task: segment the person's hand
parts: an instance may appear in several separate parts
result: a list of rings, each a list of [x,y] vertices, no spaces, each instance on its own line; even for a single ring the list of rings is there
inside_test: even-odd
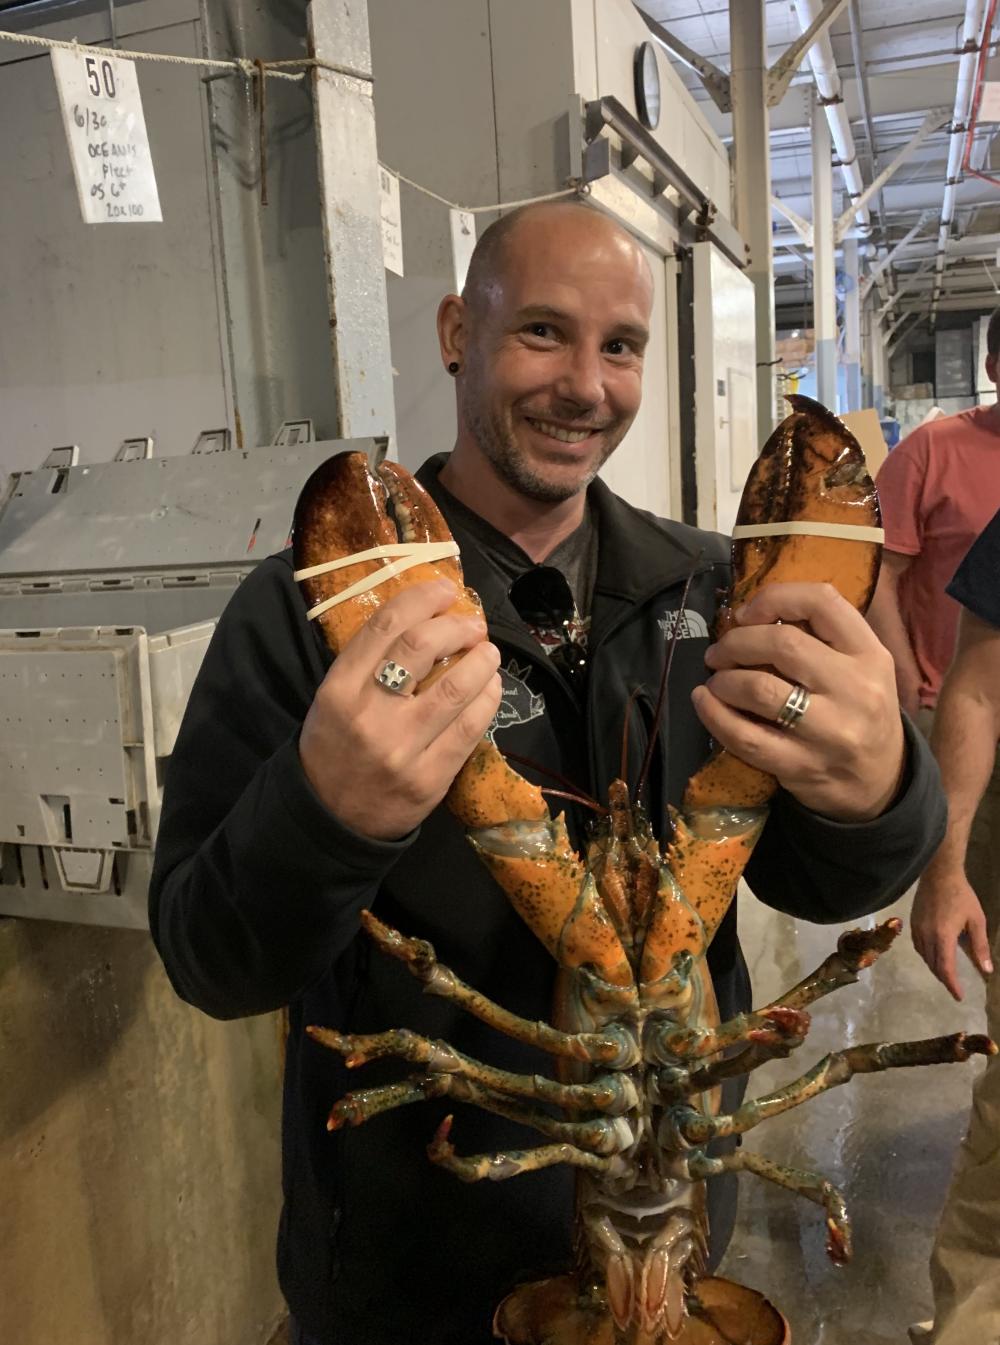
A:
[[[705,654],[713,676],[692,694],[697,715],[716,741],[749,764],[775,775],[782,786],[808,809],[840,821],[868,821],[886,811],[897,793],[905,764],[905,742],[897,696],[892,658],[862,617],[831,585],[777,582],[767,586],[736,615],[736,623]],[[794,729],[783,729],[774,723],[796,683],[810,691],[809,707]]]
[[[378,839],[399,839],[421,823],[439,802],[495,715],[501,697],[500,652],[489,641],[482,617],[450,613],[457,591],[448,581],[413,585],[379,608],[335,660],[316,693],[301,730],[299,750],[305,774],[320,800],[340,822],[362,835]],[[423,680],[437,662],[459,654],[465,654],[419,694],[388,692],[374,678],[387,660],[393,660],[413,674],[413,686]]]
[[[920,881],[912,908],[911,933],[914,946],[931,971],[958,1002],[964,998],[957,974],[956,949],[960,942],[976,968],[985,976],[993,971],[984,910],[961,868],[942,868],[932,863]]]

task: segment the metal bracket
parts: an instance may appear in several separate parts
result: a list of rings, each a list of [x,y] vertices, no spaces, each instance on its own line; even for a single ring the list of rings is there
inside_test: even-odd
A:
[[[69,445],[51,449],[41,464],[41,468],[50,468],[65,469],[77,466],[79,461],[79,445]]]
[[[272,442],[272,446],[292,446],[302,443],[315,441],[314,427],[312,419],[303,419],[299,420],[287,420],[282,422]]]
[[[638,11],[653,36],[670,52],[699,75],[704,86],[721,112],[730,113],[732,109],[730,76],[709,60],[700,55],[673,34],[643,9],[637,0],[633,0]]]
[[[228,428],[201,431],[191,451],[192,454],[203,454],[218,451],[228,451],[231,447],[231,436]]]
[[[719,211],[717,206],[662,146],[616,98],[609,96],[584,104],[584,135],[587,142],[583,157],[584,181],[593,181],[610,173],[610,147],[602,132],[606,126],[618,135],[630,163],[640,159],[651,171],[653,176],[652,195],[659,196],[669,187],[678,192],[684,213],[692,216],[698,242],[710,238],[741,270],[747,266],[749,249],[740,234]]]
[[[149,460],[153,457],[153,440],[150,436],[123,440],[114,456],[114,462]]]
[[[811,25],[790,45],[769,70],[767,76],[767,103],[770,108],[781,102],[806,53],[846,7],[848,0],[828,0]]]

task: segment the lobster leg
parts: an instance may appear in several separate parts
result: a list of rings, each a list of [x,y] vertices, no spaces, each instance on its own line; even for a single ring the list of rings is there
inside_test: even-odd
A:
[[[428,1081],[427,1096],[445,1096],[468,1103],[530,1127],[553,1140],[605,1156],[617,1153],[633,1142],[631,1132],[624,1122],[603,1118],[574,1122],[561,1121],[535,1108],[525,1106],[496,1091],[456,1075],[436,1075]]]
[[[759,1011],[738,1015],[715,1028],[675,1028],[668,1021],[650,1035],[650,1051],[656,1059],[672,1064],[677,1057],[690,1059],[710,1056],[733,1045],[745,1042],[777,1046],[784,1039],[790,1037],[804,1037],[809,1025],[808,1015],[779,1004]]]
[[[771,1004],[752,1013],[739,1015],[713,1029],[674,1029],[666,1023],[653,1038],[653,1050],[658,1058],[668,1062],[673,1057],[705,1057],[743,1041],[765,1046],[779,1045],[782,1038],[791,1034],[803,1038],[809,1024],[808,1015],[800,1024],[798,1017],[804,1008],[843,986],[857,982],[859,972],[866,969],[888,950],[903,927],[900,920],[893,918],[870,930],[854,929],[844,932],[839,938],[836,950],[816,970]],[[748,1063],[747,1070],[757,1066]]]
[[[544,1022],[527,1020],[502,1007],[458,978],[453,971],[438,961],[434,948],[428,941],[409,937],[379,920],[368,910],[361,914],[362,926],[381,951],[402,961],[410,973],[424,983],[425,991],[454,1003],[512,1039],[534,1046],[552,1055],[592,1064],[604,1064],[621,1070],[635,1063],[637,1052],[634,1040],[625,1029],[613,1025],[601,1032],[566,1033]]]
[[[494,1154],[481,1154],[464,1157],[457,1155],[449,1139],[453,1119],[449,1115],[442,1123],[427,1150],[429,1159],[465,1182],[472,1182],[487,1179],[495,1181],[508,1179],[524,1173],[562,1164],[608,1175],[614,1175],[625,1170],[623,1163],[618,1156],[604,1157],[586,1152],[568,1143],[555,1143],[528,1150],[515,1150]]]
[[[429,1073],[455,1074],[503,1095],[533,1099],[570,1109],[593,1110],[615,1115],[626,1111],[637,1104],[635,1088],[628,1076],[620,1073],[604,1074],[585,1084],[562,1084],[541,1075],[519,1075],[483,1064],[457,1051],[446,1042],[428,1039],[406,1029],[392,1029],[382,1033],[367,1035],[342,1034],[330,1029],[310,1026],[306,1030],[313,1039],[345,1056],[347,1065],[352,1068],[386,1056],[393,1056],[427,1066]]]
[[[770,1117],[781,1114],[832,1088],[847,1082],[856,1074],[880,1072],[891,1068],[965,1062],[972,1054],[995,1055],[998,1047],[986,1036],[959,1033],[925,1040],[899,1043],[874,1043],[853,1047],[827,1055],[805,1075],[781,1089],[744,1104],[734,1112],[713,1117],[688,1109],[674,1118],[680,1136],[689,1143],[702,1144],[720,1136],[744,1133]]]
[[[678,1089],[679,1094],[690,1094],[708,1091],[729,1078],[742,1076],[775,1059],[786,1058],[804,1042],[810,1023],[809,1015],[789,1009],[787,1019],[778,1019],[779,1010],[774,1010],[772,1017],[775,1026],[751,1030],[749,1034],[750,1044],[734,1054],[691,1070],[681,1070],[677,1073],[685,1076]]]
[[[845,1200],[839,1189],[821,1175],[781,1165],[759,1154],[744,1149],[718,1158],[711,1158],[701,1152],[692,1156],[687,1164],[692,1180],[705,1179],[727,1172],[749,1171],[799,1195],[823,1207],[826,1211],[828,1236],[827,1249],[832,1260],[837,1264],[844,1264],[851,1257],[851,1228]]]
[[[871,930],[853,929],[845,932],[839,938],[836,951],[827,958],[818,969],[774,1002],[764,1013],[778,1006],[801,1009],[843,986],[857,982],[859,972],[867,968],[888,950],[902,929],[902,922],[894,917]]]

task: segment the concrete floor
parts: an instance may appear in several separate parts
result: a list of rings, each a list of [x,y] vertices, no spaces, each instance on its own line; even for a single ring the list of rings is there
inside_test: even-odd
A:
[[[907,1325],[931,1316],[927,1262],[955,1151],[964,1132],[972,1083],[983,1064],[979,1059],[967,1064],[894,1071],[859,1078],[761,1126],[746,1137],[745,1145],[787,1165],[821,1172],[845,1191],[854,1227],[854,1260],[839,1270],[825,1257],[823,1215],[818,1207],[752,1175],[741,1175],[740,1221],[720,1273],[765,1292],[790,1320],[794,1345],[907,1345]],[[845,1045],[877,1041],[919,1039],[960,1030],[984,1031],[984,995],[969,964],[962,958],[966,1001],[957,1005],[924,967],[909,939],[909,897],[878,918],[899,915],[905,927],[892,949],[852,987],[845,987],[813,1007],[813,1025],[805,1044],[788,1060],[775,1062],[754,1074],[748,1093],[754,1097],[798,1076],[829,1051]],[[841,927],[809,925],[769,911],[748,896],[741,902],[741,934],[759,1006],[792,986],[833,951]]]

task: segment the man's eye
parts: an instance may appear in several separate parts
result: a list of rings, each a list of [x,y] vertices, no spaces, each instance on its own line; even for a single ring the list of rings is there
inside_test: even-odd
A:
[[[626,342],[619,337],[608,342],[606,346],[607,352],[613,355],[618,355],[626,353],[629,348]]]
[[[553,337],[554,333],[550,324],[542,322],[535,322],[528,325],[525,330],[533,336],[543,339],[549,339]]]

